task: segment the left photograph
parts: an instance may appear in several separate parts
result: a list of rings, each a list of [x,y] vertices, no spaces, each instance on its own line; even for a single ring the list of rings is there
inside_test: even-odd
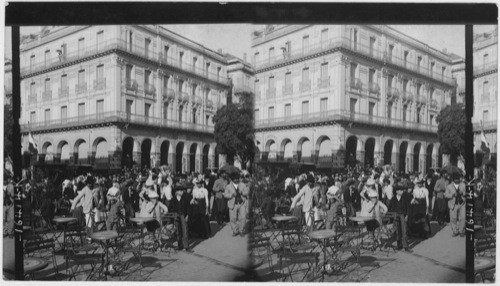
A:
[[[141,25],[20,27],[20,118],[22,154],[22,177],[13,177],[11,136],[4,134],[5,167],[4,172],[3,280],[14,280],[16,276],[15,259],[16,246],[14,230],[22,229],[24,280],[126,281],[247,281],[252,262],[248,259],[248,216],[252,194],[252,167],[255,149],[253,131],[253,94],[249,85],[253,69],[235,44],[226,51],[220,47],[229,47],[228,38],[244,35],[243,45],[250,45],[250,33],[236,33],[240,29],[253,29],[250,25]],[[5,102],[4,133],[12,132],[12,74],[11,31],[7,27],[5,35]],[[18,220],[14,210],[22,212],[22,220]],[[15,207],[15,202],[22,201],[22,207]]]

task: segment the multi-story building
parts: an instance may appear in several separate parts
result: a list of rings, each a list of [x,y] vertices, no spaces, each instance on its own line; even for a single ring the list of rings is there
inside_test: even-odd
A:
[[[465,59],[459,56],[452,53],[450,55],[452,59],[452,76],[456,81],[457,85],[456,87],[455,94],[452,94],[452,102],[465,104]]]
[[[5,58],[4,71],[4,105],[7,105],[11,106],[12,104],[12,63],[10,59]]]
[[[319,168],[343,167],[346,163],[358,162],[369,165],[391,164],[399,171],[424,171],[429,168],[442,165],[436,118],[441,108],[452,101],[450,96],[455,84],[451,76],[451,57],[390,27],[382,25],[269,25],[263,30],[254,32],[252,41],[253,61],[255,72],[255,98],[256,142],[260,152],[260,160],[292,161],[316,164]]]
[[[230,54],[226,54],[228,64],[227,69],[228,76],[232,81],[233,86],[232,95],[232,102],[237,104],[240,100],[239,95],[243,92],[250,94],[253,94],[253,89],[254,71],[252,65],[246,61],[246,54],[244,54],[244,60],[240,59]]]
[[[216,152],[212,118],[218,108],[225,104],[229,86],[226,60],[223,55],[157,25],[128,25],[124,26],[93,26],[43,27],[37,36],[26,38],[21,45],[21,86],[23,146],[27,146],[27,134],[30,129],[39,149],[39,160],[47,162],[66,162],[91,164],[96,168],[107,168],[116,169],[136,163],[146,166],[169,165],[176,171],[200,171],[209,166],[218,166],[219,162]]]
[[[497,143],[497,119],[498,91],[497,87],[498,75],[498,31],[496,27],[494,30],[488,33],[478,34],[474,36],[473,53],[473,62],[474,66],[473,71],[474,83],[473,81],[474,107],[472,122],[475,136],[474,135],[475,154],[481,154],[481,130],[484,130],[485,136],[490,146],[490,152],[496,155]],[[481,159],[475,164],[481,165]],[[477,159],[482,156],[476,156]]]

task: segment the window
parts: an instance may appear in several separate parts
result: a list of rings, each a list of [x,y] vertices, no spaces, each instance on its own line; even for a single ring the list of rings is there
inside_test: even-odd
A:
[[[62,75],[61,77],[60,86],[61,84],[61,89],[60,94],[63,95],[68,95],[69,90],[68,87],[67,79],[67,75]]]
[[[145,103],[145,109],[144,114],[147,121],[150,116],[151,108],[151,104],[149,103]]]
[[[303,101],[302,104],[302,116],[307,116],[309,112],[309,101]]]
[[[304,68],[302,71],[302,82],[304,82],[304,83],[308,81],[309,81],[309,68]]]
[[[482,101],[485,102],[489,101],[489,83],[488,81],[484,81],[483,84],[482,97]]]
[[[482,121],[484,122],[488,122],[489,120],[489,115],[488,110],[484,110],[483,112],[483,116]]]
[[[291,72],[287,72],[285,75],[285,87],[289,87],[291,84]]]
[[[196,69],[197,57],[193,57],[193,61],[192,68],[194,72]]]
[[[85,116],[85,103],[79,103],[78,106],[78,116],[79,120],[83,120]]]
[[[210,63],[206,63],[205,70],[206,68],[206,76],[208,77],[209,72],[210,68]]]
[[[368,111],[370,117],[372,117],[374,115],[375,103],[373,102],[369,102]]]
[[[420,83],[418,83],[417,82],[416,87],[417,96],[420,96],[421,92],[422,84]]]
[[[78,42],[78,56],[82,56],[84,55],[85,43],[85,38],[80,38]]]
[[[30,60],[30,70],[32,70],[35,64],[35,55],[31,55]]]
[[[128,64],[126,66],[126,78],[128,82],[132,77],[132,72],[133,66]]]
[[[146,86],[147,85],[150,83],[151,71],[149,70],[145,70],[144,82]]]
[[[184,82],[183,80],[179,80],[178,83],[178,91],[181,92],[183,91],[183,86]]]
[[[220,79],[221,67],[217,67],[217,80],[219,80]]]
[[[129,51],[131,51],[132,53],[133,49],[133,32],[131,31],[129,31],[128,37],[129,47]]]
[[[353,118],[356,112],[357,99],[354,98],[350,98],[350,108],[351,118]]]
[[[394,49],[394,45],[389,45],[389,52],[388,59],[390,63],[392,60]]]
[[[327,44],[328,38],[328,29],[325,29],[321,30],[321,40],[322,46],[325,46]]]
[[[403,92],[406,92],[408,88],[408,82],[410,82],[406,79],[404,79],[403,82]]]
[[[61,114],[60,119],[61,117],[61,122],[66,122],[67,116],[67,106],[62,106],[61,109]]]
[[[179,52],[179,65],[182,69],[182,64],[184,52]]]
[[[36,100],[36,95],[35,82],[32,82],[30,86],[30,96],[35,102]]]
[[[268,108],[268,119],[274,119],[274,106],[272,106]]]
[[[256,52],[254,55],[254,65],[258,65],[260,60],[259,55],[260,55],[259,52]]]
[[[274,58],[274,47],[271,47],[269,50],[269,55],[268,62],[271,63]]]
[[[184,106],[182,105],[180,105],[178,109],[178,121],[180,122],[184,121],[182,120],[183,116],[183,112]]]
[[[127,119],[130,119],[130,116],[132,112],[133,100],[126,100],[126,109]]]
[[[389,75],[388,78],[388,88],[392,88],[394,77],[393,75]]]
[[[307,35],[303,37],[302,45],[303,51],[303,53],[307,53],[309,49],[309,36]]]
[[[80,70],[78,73],[78,82],[76,88],[76,93],[78,94],[86,91],[85,74],[85,70]]]
[[[150,51],[151,39],[146,38],[145,41],[145,48],[144,46],[145,52],[145,57],[148,58],[150,54]]]
[[[375,45],[376,41],[375,37],[370,37],[369,47],[370,55],[371,56],[373,57],[375,53]]]
[[[446,69],[446,67],[442,67],[441,72],[441,78],[444,80],[445,73]]]
[[[167,75],[168,76],[163,76],[163,85],[164,89],[167,89],[168,88],[168,84],[169,76]]]
[[[46,50],[44,56],[44,62],[45,66],[49,65],[50,61],[50,50]]]
[[[259,109],[255,109],[254,112],[254,119],[255,121],[260,120],[260,114]]]
[[[357,64],[355,63],[351,63],[350,66],[350,74],[351,80],[354,80],[356,78],[357,72]]]
[[[434,115],[430,115],[430,120],[429,124],[433,124],[434,122]]]
[[[269,79],[268,96],[269,97],[274,97],[275,91],[275,79],[274,77],[270,77]]]
[[[489,57],[488,59],[489,55],[488,54],[484,54],[483,57],[483,67],[486,67],[487,63],[488,65]]]
[[[405,105],[403,107],[402,120],[405,121],[406,121],[406,119],[408,107],[409,106]]]
[[[163,119],[168,119],[168,110],[169,106],[168,102],[164,102],[163,105],[163,111],[162,116],[163,114]]]
[[[433,75],[435,63],[433,62],[431,62],[430,73],[431,78]]]
[[[48,96],[50,95],[51,91],[50,79],[45,79],[44,87],[45,95]]]
[[[320,78],[323,79],[327,79],[328,77],[328,63],[325,63],[321,64],[320,74]]]
[[[96,69],[96,81],[95,88],[98,89],[104,89],[105,85],[104,72],[104,65],[98,65]]]
[[[291,116],[291,104],[285,104],[284,109],[284,116],[287,118]]]
[[[422,57],[420,56],[418,56],[417,61],[417,71],[421,71],[420,70],[422,59]]]
[[[419,108],[421,107],[417,108],[416,115],[416,119],[417,123],[421,123],[421,108]]]
[[[197,109],[195,108],[193,108],[192,113],[192,121],[195,125],[197,123],[196,116],[197,118],[197,113],[196,115]]]
[[[97,31],[96,44],[97,50],[99,50],[103,48],[104,40],[104,31],[99,31],[98,33]]]
[[[387,107],[387,118],[390,119],[392,118],[392,114],[393,102],[388,102]]]
[[[328,98],[321,98],[320,101],[320,114],[325,115],[326,115],[328,108]]]
[[[408,57],[409,52],[408,51],[404,51],[404,66],[407,67]]]
[[[258,99],[260,99],[260,87],[259,80],[255,80],[254,85],[255,97]]]
[[[96,105],[96,110],[97,118],[99,119],[103,118],[104,112],[104,100],[97,100]]]
[[[358,38],[358,33],[357,29],[354,29],[353,32],[353,40],[352,38],[353,46],[354,50],[357,50]]]
[[[375,70],[373,69],[369,69],[369,83],[372,84],[375,82]]]
[[[50,122],[51,118],[50,117],[50,109],[45,109],[44,120],[44,121],[46,124]]]
[[[431,101],[434,100],[435,95],[434,92],[435,90],[432,86],[430,89],[430,99]]]
[[[167,46],[164,46],[163,51],[163,55],[162,55],[164,62],[167,62],[169,50],[169,46],[165,45]]]
[[[32,123],[36,122],[36,112],[34,111],[33,110],[30,114],[30,122]]]

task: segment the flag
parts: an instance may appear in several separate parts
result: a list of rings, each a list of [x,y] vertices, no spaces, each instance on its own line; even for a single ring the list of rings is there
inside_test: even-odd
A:
[[[38,147],[35,141],[31,132],[31,129],[29,128],[28,139],[29,143],[29,147],[28,148],[30,153],[33,154],[37,155],[38,151],[37,152]],[[28,125],[29,126],[29,122]]]
[[[482,152],[486,154],[487,156],[490,152],[490,146],[486,139],[484,132],[483,126],[481,120],[481,148]]]

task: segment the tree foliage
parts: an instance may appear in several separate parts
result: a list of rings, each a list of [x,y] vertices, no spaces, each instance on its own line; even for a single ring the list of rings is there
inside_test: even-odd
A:
[[[13,127],[14,121],[12,107],[9,105],[4,105],[4,155],[9,155],[12,157],[13,148],[12,137]]]
[[[225,155],[229,164],[233,164],[235,158],[238,158],[243,168],[245,168],[248,162],[254,158],[255,150],[253,123],[253,115],[252,94],[245,92],[239,93],[240,103],[235,104],[230,103],[218,110],[213,119],[215,126],[214,134],[217,145],[218,152]]]
[[[450,154],[450,163],[456,166],[458,157],[465,153],[465,129],[466,119],[464,106],[461,104],[453,104],[443,108],[435,120],[438,122],[438,136],[444,154]]]

